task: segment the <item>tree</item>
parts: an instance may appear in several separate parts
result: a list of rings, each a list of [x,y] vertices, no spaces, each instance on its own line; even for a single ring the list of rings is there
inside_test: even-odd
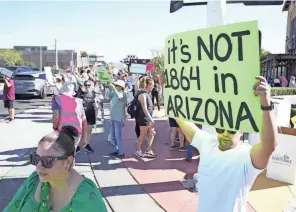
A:
[[[163,51],[161,51],[157,49],[153,49],[152,51],[151,49],[152,57],[151,61],[155,64],[155,68],[154,72],[155,74],[159,74],[162,79],[163,82],[165,78],[164,73],[164,56]]]
[[[263,49],[261,49],[260,54],[260,59],[262,59],[268,55],[269,54],[271,53],[267,50]]]
[[[31,62],[25,61],[24,64],[26,66],[32,67],[36,67],[36,65],[35,64]]]
[[[81,57],[88,57],[88,56],[87,52],[83,51],[81,53],[80,51]]]
[[[0,50],[0,58],[4,61],[4,65],[7,66],[24,65],[24,61],[21,53],[16,51],[17,50]]]

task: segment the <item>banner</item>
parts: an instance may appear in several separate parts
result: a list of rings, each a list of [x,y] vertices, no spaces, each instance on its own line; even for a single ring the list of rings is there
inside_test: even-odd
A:
[[[194,122],[198,124],[212,126],[219,128],[239,131],[244,132],[259,132],[262,127],[262,113],[260,106],[259,97],[254,96],[253,85],[258,81],[254,78],[260,75],[259,46],[258,25],[256,21],[220,26],[199,30],[174,34],[166,38],[165,49],[165,78],[166,80],[164,92],[166,114],[170,117],[174,117]]]
[[[100,82],[104,84],[105,83],[112,83],[113,81],[113,79],[112,78],[108,72],[108,70],[104,67],[99,67],[101,68],[97,68],[96,70],[98,78],[100,81]]]

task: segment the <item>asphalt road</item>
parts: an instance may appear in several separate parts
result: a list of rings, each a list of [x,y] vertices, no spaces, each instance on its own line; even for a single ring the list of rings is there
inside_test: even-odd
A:
[[[50,104],[52,97],[50,96],[45,99],[41,99],[37,97],[26,97],[18,98],[14,103],[15,113],[17,114],[29,109],[33,109],[39,106],[45,106],[50,105]],[[4,108],[3,99],[3,85],[4,84],[0,83],[0,120],[6,117],[8,113],[6,109]]]

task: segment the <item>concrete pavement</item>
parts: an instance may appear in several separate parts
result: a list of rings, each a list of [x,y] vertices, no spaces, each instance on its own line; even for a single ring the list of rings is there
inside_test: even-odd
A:
[[[96,131],[93,134],[92,145],[95,151],[93,154],[87,154],[83,151],[77,155],[75,169],[87,177],[93,180],[100,189],[104,197],[109,211],[146,211],[161,212],[163,210],[137,183],[126,168],[121,160],[109,157],[108,154],[114,150],[112,145],[107,142],[107,137],[109,133],[108,120],[98,123]],[[0,123],[0,139],[1,143],[0,150],[0,191],[7,191],[5,192],[0,192],[0,212],[7,205],[23,182],[36,168],[28,163],[28,159],[29,153],[33,151],[41,138],[52,130],[51,126],[51,114],[50,107],[39,107],[36,109],[31,109],[17,115],[15,121],[9,124],[4,123]]]

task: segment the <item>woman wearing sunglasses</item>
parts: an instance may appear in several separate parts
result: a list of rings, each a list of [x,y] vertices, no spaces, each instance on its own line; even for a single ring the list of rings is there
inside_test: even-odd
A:
[[[95,211],[102,212],[106,212],[107,210],[100,192],[94,183],[89,179],[79,174],[73,167],[75,148],[75,141],[74,137],[78,135],[76,128],[69,126],[64,126],[59,134],[55,131],[43,137],[39,142],[36,153],[32,153],[30,156],[30,160],[31,164],[36,166],[36,171],[31,174],[15,195],[11,202],[5,207],[4,212],[27,212],[31,211],[46,212],[70,212],[91,212]]]
[[[273,105],[270,100],[270,87],[264,77],[256,77],[260,81],[253,87],[255,96],[260,96],[260,100],[263,117],[255,117],[263,119],[263,127],[261,133],[261,142],[253,146],[246,144],[241,144],[240,139],[243,133],[230,130],[216,129],[217,137],[199,129],[192,123],[176,119],[179,125],[189,142],[200,151],[200,159],[197,176],[197,187],[199,192],[198,209],[199,212],[210,212],[214,211],[225,212],[239,212],[246,211],[247,197],[248,193],[257,177],[267,166],[270,157],[274,150],[277,143],[277,132],[273,117]]]
[[[77,96],[83,100],[83,105],[85,112],[87,123],[87,143],[84,147],[85,151],[88,152],[93,153],[94,151],[90,145],[93,125],[94,126],[96,124],[97,110],[99,104],[99,100],[95,91],[94,88],[92,81],[88,80],[87,79],[84,83],[84,90],[79,94],[81,95]],[[80,152],[80,147],[78,146],[76,150],[76,154]]]

